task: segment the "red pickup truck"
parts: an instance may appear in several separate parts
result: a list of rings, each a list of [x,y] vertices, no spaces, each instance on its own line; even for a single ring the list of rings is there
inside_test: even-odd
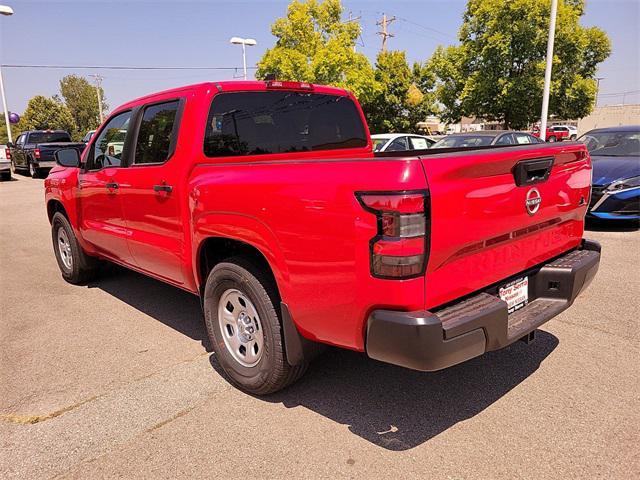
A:
[[[568,307],[597,273],[600,245],[583,239],[584,215],[589,204],[591,165],[587,151],[581,144],[551,144],[430,150],[375,155],[363,113],[353,95],[342,89],[291,82],[232,82],[197,84],[144,97],[117,108],[95,134],[81,156],[74,148],[56,152],[57,164],[45,181],[45,195],[55,255],[65,281],[82,284],[94,276],[102,260],[118,263],[188,291],[201,297],[206,326],[219,362],[235,385],[256,395],[278,391],[301,376],[321,343],[364,352],[371,358],[422,371],[442,369],[523,339],[531,339],[536,328]]]

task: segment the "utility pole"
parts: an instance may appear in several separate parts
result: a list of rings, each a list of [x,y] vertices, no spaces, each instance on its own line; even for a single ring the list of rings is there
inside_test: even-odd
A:
[[[596,93],[594,101],[594,108],[597,108],[598,101],[599,89],[600,81],[604,79],[606,77],[596,77],[597,84],[596,87]]]
[[[546,134],[549,99],[553,57],[557,8],[557,0],[551,0],[551,8],[549,29],[547,49],[546,64],[544,80],[543,96],[540,131],[540,137],[544,142],[546,139]]]
[[[3,107],[6,126],[8,139],[9,143],[13,142],[11,130],[11,126],[10,122],[8,106],[7,105],[5,93],[3,80],[1,66],[0,67],[0,90],[2,101]]]
[[[389,24],[396,20],[395,16],[388,18],[384,12],[381,22],[376,22],[376,25],[380,26],[383,30],[376,33],[382,36],[382,46],[381,50],[386,53],[386,46],[387,38],[394,37],[394,34],[389,33],[387,28]]]
[[[100,124],[102,124],[104,120],[103,113],[101,88],[101,84],[103,79],[103,77],[98,74],[93,74],[89,76],[94,78],[96,86],[96,90],[98,102]]]
[[[361,16],[355,17],[353,17],[353,15],[351,11],[349,13],[349,18],[345,21],[340,23],[348,23],[361,20]],[[356,52],[357,52],[357,38],[356,40],[353,47],[353,51]]]

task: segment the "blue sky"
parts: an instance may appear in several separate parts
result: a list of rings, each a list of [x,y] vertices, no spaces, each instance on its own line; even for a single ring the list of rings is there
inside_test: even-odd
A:
[[[248,48],[248,65],[254,65],[265,49],[275,44],[269,26],[277,17],[284,16],[288,2],[276,0],[236,1],[127,1],[53,1],[0,0],[0,3],[11,5],[16,13],[10,17],[0,17],[0,60],[2,64],[23,64],[241,67],[241,48],[227,43],[231,36],[254,37],[259,45]],[[406,50],[409,61],[428,59],[437,45],[454,43],[466,2],[462,0],[369,1],[343,0],[345,11],[361,17],[362,41],[357,48],[373,60],[381,46],[375,23],[384,12],[399,18],[389,26],[395,37],[389,40],[389,48]],[[57,93],[59,79],[69,73],[84,75],[99,73],[104,77],[103,84],[109,105],[113,107],[139,96],[166,88],[209,80],[231,79],[242,71],[125,71],[73,69],[52,70],[4,68],[3,72],[10,111],[22,112],[29,98],[37,94],[50,95]],[[613,42],[613,55],[600,67],[601,84],[599,105],[623,103],[622,92],[637,91],[640,85],[640,0],[588,0],[583,25],[598,25],[607,32]],[[640,103],[640,92],[624,97],[625,103]]]

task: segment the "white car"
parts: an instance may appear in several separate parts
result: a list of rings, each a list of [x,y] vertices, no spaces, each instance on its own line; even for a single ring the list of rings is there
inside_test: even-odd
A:
[[[578,130],[576,126],[568,125],[554,125],[551,129],[567,129],[569,132],[567,139],[573,141],[577,139],[578,135]]]
[[[5,145],[0,145],[0,178],[3,180],[11,180],[11,166],[10,155],[11,154],[7,155],[8,151],[8,147]]]
[[[374,152],[395,152],[411,150],[421,150],[430,148],[435,142],[435,140],[429,137],[415,134],[397,133],[395,134],[380,134],[372,135],[373,146]]]

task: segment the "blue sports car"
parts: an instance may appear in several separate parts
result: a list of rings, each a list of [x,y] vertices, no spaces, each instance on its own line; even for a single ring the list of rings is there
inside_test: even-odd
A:
[[[593,162],[592,192],[588,216],[608,220],[640,220],[640,126],[619,126],[592,130],[582,136],[578,140],[584,143],[589,151]]]

